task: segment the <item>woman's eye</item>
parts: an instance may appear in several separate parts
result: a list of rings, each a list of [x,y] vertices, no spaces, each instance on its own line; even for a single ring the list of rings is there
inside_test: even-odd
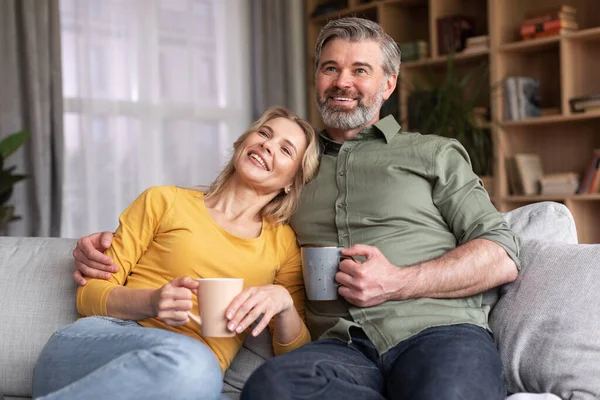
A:
[[[269,137],[268,133],[266,131],[260,130],[258,131],[258,135],[259,135],[263,137]]]
[[[286,147],[283,147],[282,150],[286,155],[291,156],[292,154],[290,150]]]

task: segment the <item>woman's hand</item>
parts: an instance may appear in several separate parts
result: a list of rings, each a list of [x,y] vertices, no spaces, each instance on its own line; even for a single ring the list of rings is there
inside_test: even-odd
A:
[[[290,294],[287,289],[282,286],[273,284],[269,285],[248,288],[233,299],[226,312],[226,317],[230,320],[227,326],[229,330],[240,333],[258,319],[262,313],[262,318],[252,332],[252,336],[258,336],[264,329],[275,315],[294,310],[293,301]]]
[[[155,316],[161,320],[166,324],[170,326],[180,326],[186,324],[189,320],[188,312],[193,308],[193,304],[192,297],[199,284],[198,282],[188,277],[183,278],[177,278],[166,284],[161,288],[154,291],[151,296],[151,301]]]

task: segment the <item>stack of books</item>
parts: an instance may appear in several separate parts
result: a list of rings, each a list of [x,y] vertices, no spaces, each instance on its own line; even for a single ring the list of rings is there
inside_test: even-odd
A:
[[[428,43],[424,41],[420,40],[419,41],[402,43],[398,43],[401,53],[401,58],[403,62],[420,60],[428,57]]]
[[[540,99],[540,82],[532,77],[516,76],[518,77],[507,77],[503,83],[504,113],[504,119],[507,121],[518,120],[541,116]]]
[[[540,183],[540,195],[570,195],[575,194],[578,188],[579,184],[578,174],[573,172],[564,173],[546,174],[541,177],[539,181]]]
[[[569,102],[572,113],[576,113],[588,111],[600,111],[600,94],[591,95],[571,98]]]
[[[579,26],[576,20],[576,9],[570,6],[564,5],[554,7],[546,8],[527,13],[521,25],[520,32],[521,36],[524,40],[559,35],[566,32],[577,30]]]
[[[470,37],[466,39],[466,46],[462,53],[478,52],[484,51],[489,49],[489,37],[487,34],[482,36],[476,36]]]

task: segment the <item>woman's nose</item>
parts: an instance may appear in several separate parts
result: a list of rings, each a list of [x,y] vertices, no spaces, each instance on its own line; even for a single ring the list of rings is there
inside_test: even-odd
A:
[[[272,144],[270,140],[266,140],[262,143],[262,147],[270,154],[271,154],[271,148]]]

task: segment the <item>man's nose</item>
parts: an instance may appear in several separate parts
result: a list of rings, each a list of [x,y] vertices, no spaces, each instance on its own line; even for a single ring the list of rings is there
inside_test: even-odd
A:
[[[336,86],[343,89],[351,87],[352,83],[352,77],[350,72],[345,70],[342,70],[339,74],[335,82]]]

